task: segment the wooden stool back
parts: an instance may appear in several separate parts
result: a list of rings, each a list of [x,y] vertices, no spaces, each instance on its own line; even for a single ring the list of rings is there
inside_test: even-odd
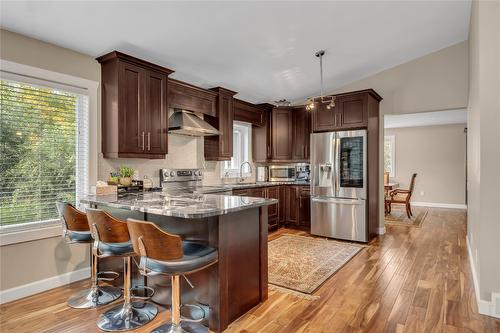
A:
[[[88,224],[91,228],[95,224],[97,229],[99,241],[107,243],[119,243],[128,242],[130,238],[128,230],[127,223],[114,217],[108,213],[104,211],[96,209],[87,209]]]
[[[182,238],[177,235],[170,234],[157,227],[154,223],[132,219],[128,219],[127,223],[134,250],[138,254],[144,255],[152,259],[165,261],[179,259],[183,257],[182,242]]]
[[[77,210],[72,204],[64,202],[57,202],[57,208],[63,220],[66,225],[67,230],[72,231],[76,231],[81,232],[90,231],[87,216],[84,212]]]

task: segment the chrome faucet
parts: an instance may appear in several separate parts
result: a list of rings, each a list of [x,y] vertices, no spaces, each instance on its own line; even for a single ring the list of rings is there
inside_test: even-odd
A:
[[[250,174],[252,174],[252,169],[251,164],[247,161],[243,162],[240,166],[240,175],[239,182],[242,182],[246,179],[243,176],[243,166],[246,164],[248,164],[250,170]]]

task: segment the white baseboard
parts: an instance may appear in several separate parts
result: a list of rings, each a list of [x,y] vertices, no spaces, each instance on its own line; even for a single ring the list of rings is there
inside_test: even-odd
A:
[[[478,280],[477,274],[474,263],[472,253],[468,236],[466,236],[466,242],[468,251],[470,267],[471,269],[475,294],[476,296],[476,300],[478,307],[478,312],[481,314],[494,317],[500,318],[500,316],[496,314],[496,307],[494,303],[480,299],[479,281]]]
[[[411,205],[414,206],[421,206],[439,208],[444,208],[459,209],[466,210],[467,208],[468,207],[464,204],[456,204],[440,203],[420,202],[411,202]]]
[[[90,278],[90,266],[89,268],[85,268],[48,278],[5,290],[0,291],[0,304],[5,303],[29,296],[74,282],[88,278]]]

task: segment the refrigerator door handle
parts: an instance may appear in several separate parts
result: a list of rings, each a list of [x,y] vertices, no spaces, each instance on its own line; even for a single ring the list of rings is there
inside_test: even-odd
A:
[[[335,137],[335,145],[334,149],[335,163],[335,188],[334,186],[335,191],[335,195],[338,196],[340,191],[340,165],[341,161],[340,156],[340,150],[339,145],[340,139],[337,132],[336,132]]]
[[[358,205],[362,205],[366,202],[362,199],[350,199],[330,198],[312,198],[313,203],[314,202],[326,203],[337,204],[347,204]]]

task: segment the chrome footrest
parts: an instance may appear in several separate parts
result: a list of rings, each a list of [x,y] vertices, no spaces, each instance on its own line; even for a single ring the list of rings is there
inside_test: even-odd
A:
[[[147,286],[135,286],[131,288],[130,289],[131,295],[131,299],[136,300],[148,300],[152,298],[155,292],[156,291],[152,288]],[[134,295],[134,291],[144,291],[146,295],[147,296],[139,296],[135,294]]]
[[[97,273],[97,281],[113,281],[117,279],[120,276],[119,273],[112,271],[102,271]]]
[[[181,322],[185,322],[198,323],[202,322],[206,317],[206,312],[202,306],[194,304],[182,304],[181,306],[181,310],[182,312],[182,308],[190,308],[190,314],[193,314],[193,309],[198,310],[201,312],[201,318],[194,318],[186,317],[181,315]]]

